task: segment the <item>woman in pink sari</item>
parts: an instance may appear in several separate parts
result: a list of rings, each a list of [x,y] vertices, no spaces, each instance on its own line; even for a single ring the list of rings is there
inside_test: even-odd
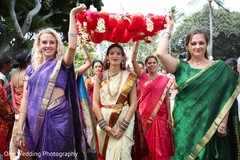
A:
[[[171,121],[172,121],[170,105],[169,92],[170,87],[172,82],[168,77],[164,75],[160,75],[157,73],[158,63],[157,58],[152,55],[148,56],[145,61],[145,65],[147,70],[147,73],[142,72],[136,60],[139,42],[137,42],[134,51],[132,55],[132,61],[135,73],[136,73],[139,79],[137,86],[138,94],[139,92],[138,98],[139,106],[138,111],[140,115],[143,129],[143,134],[146,140],[148,147],[149,151],[149,155],[148,159],[157,160],[159,159],[164,160],[169,160],[174,151],[173,147],[172,134],[172,126]]]
[[[27,67],[31,62],[31,53],[27,51],[23,51],[23,52],[19,54],[16,56],[16,60],[13,64],[13,68],[17,68],[18,69],[11,77],[10,85],[11,89],[12,104],[15,116],[15,121],[13,127],[12,135],[10,145],[10,149],[9,154],[10,152],[10,158],[13,159],[18,157],[18,150],[14,143],[14,142],[16,135],[19,117],[19,111],[22,98],[23,91],[23,87],[24,81],[23,81],[25,73],[25,71]]]

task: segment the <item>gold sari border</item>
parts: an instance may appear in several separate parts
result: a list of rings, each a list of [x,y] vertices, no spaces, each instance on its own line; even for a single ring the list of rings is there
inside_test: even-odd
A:
[[[89,106],[89,104],[87,100],[88,99],[82,99],[84,100],[80,100],[80,103],[82,107],[84,115],[84,119],[87,120],[92,120],[87,122],[89,123],[85,123],[87,131],[88,130],[89,130],[88,133],[88,137],[94,137],[92,138],[87,138],[87,141],[91,149],[95,148],[96,144],[95,140],[96,138],[96,128],[97,124],[95,118],[96,117],[92,114],[90,113],[92,112],[91,109],[92,106]]]
[[[143,128],[144,136],[152,123],[160,108],[166,96],[166,94],[168,90],[171,86],[173,82],[174,81],[170,79],[167,84],[163,92],[161,97],[160,97],[159,101],[156,106],[151,115],[147,121],[146,126],[147,127]]]
[[[102,107],[106,108],[119,109],[123,108],[124,107],[123,104],[113,104],[109,105],[102,105]]]
[[[49,110],[57,106],[62,102],[63,102],[63,101],[65,98],[65,96],[60,96],[62,97],[59,97],[52,102],[50,104],[47,108],[47,110]]]
[[[209,141],[213,135],[216,131],[218,127],[224,118],[231,108],[240,91],[240,76],[238,79],[238,84],[235,90],[219,114],[215,119],[210,128],[205,135],[198,144],[197,144],[195,149],[190,154],[188,158],[190,160],[195,159],[202,149]]]
[[[128,77],[122,89],[122,91],[119,96],[117,102],[117,104],[124,104],[125,100],[126,101],[128,94],[130,91],[133,85],[136,80],[136,75],[135,75],[131,73],[129,73]]]
[[[48,105],[51,98],[52,92],[55,85],[55,82],[57,78],[62,62],[62,59],[59,59],[57,62],[57,63],[50,77],[47,88],[46,87],[46,91],[43,98],[41,106],[39,112],[38,116],[44,116],[45,112],[46,109]]]
[[[37,121],[35,129],[35,135],[38,135],[40,133],[40,129],[43,123],[44,118],[45,116],[45,112],[49,104],[55,84],[57,77],[61,67],[62,62],[62,58],[60,58],[57,62],[55,67],[50,77],[47,87],[45,91],[44,98],[43,96],[42,102],[39,109],[38,114]]]

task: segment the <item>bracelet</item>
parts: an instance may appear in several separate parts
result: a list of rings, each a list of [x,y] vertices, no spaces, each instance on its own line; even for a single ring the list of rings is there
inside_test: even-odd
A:
[[[164,32],[163,32],[162,36],[166,37],[167,39],[167,36],[170,40],[171,36],[171,32],[166,31]]]
[[[22,136],[20,137],[25,136],[27,135],[23,132],[16,132],[16,136]]]
[[[164,34],[161,36],[169,39],[172,37],[169,35]]]
[[[77,37],[78,34],[75,32],[68,32],[69,37],[70,36]]]
[[[166,38],[166,39],[170,40],[170,36],[166,35],[162,35],[162,38]]]
[[[127,122],[127,121],[123,119],[123,120],[119,127],[122,131],[124,131],[128,128],[129,124],[129,122]]]
[[[97,121],[97,122],[99,126],[103,131],[107,125],[106,121],[102,118]]]

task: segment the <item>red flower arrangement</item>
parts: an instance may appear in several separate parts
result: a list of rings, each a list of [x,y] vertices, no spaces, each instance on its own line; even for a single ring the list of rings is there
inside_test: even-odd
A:
[[[113,13],[99,12],[95,12],[88,10],[87,11],[79,12],[76,17],[77,22],[76,24],[79,35],[83,41],[91,41],[95,43],[100,43],[104,40],[116,43],[126,43],[130,41],[146,40],[147,43],[151,43],[150,37],[155,36],[160,30],[164,29],[164,23],[166,25],[165,16],[161,16],[152,14],[149,14],[145,16],[139,13],[131,15],[129,14],[125,15],[121,15]]]

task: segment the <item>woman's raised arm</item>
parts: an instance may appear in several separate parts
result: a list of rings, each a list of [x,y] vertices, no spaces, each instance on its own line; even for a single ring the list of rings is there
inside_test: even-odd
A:
[[[69,23],[68,40],[68,47],[66,53],[64,57],[64,61],[67,66],[68,66],[72,65],[76,50],[77,44],[77,36],[78,36],[76,28],[76,15],[77,13],[86,9],[86,6],[84,4],[80,4],[80,5],[76,7],[71,10],[69,16],[70,16]]]
[[[171,14],[170,14],[166,17],[167,25],[166,29],[162,35],[162,37],[159,42],[157,49],[156,55],[159,59],[163,65],[167,72],[172,73],[174,73],[176,71],[178,63],[178,60],[170,55],[168,52],[169,41],[171,37],[172,30],[174,23]]]
[[[141,75],[141,68],[140,68],[136,59],[137,59],[138,48],[139,46],[139,42],[140,41],[136,42],[135,47],[131,56],[131,59],[133,67],[135,72],[138,77],[139,79]]]

